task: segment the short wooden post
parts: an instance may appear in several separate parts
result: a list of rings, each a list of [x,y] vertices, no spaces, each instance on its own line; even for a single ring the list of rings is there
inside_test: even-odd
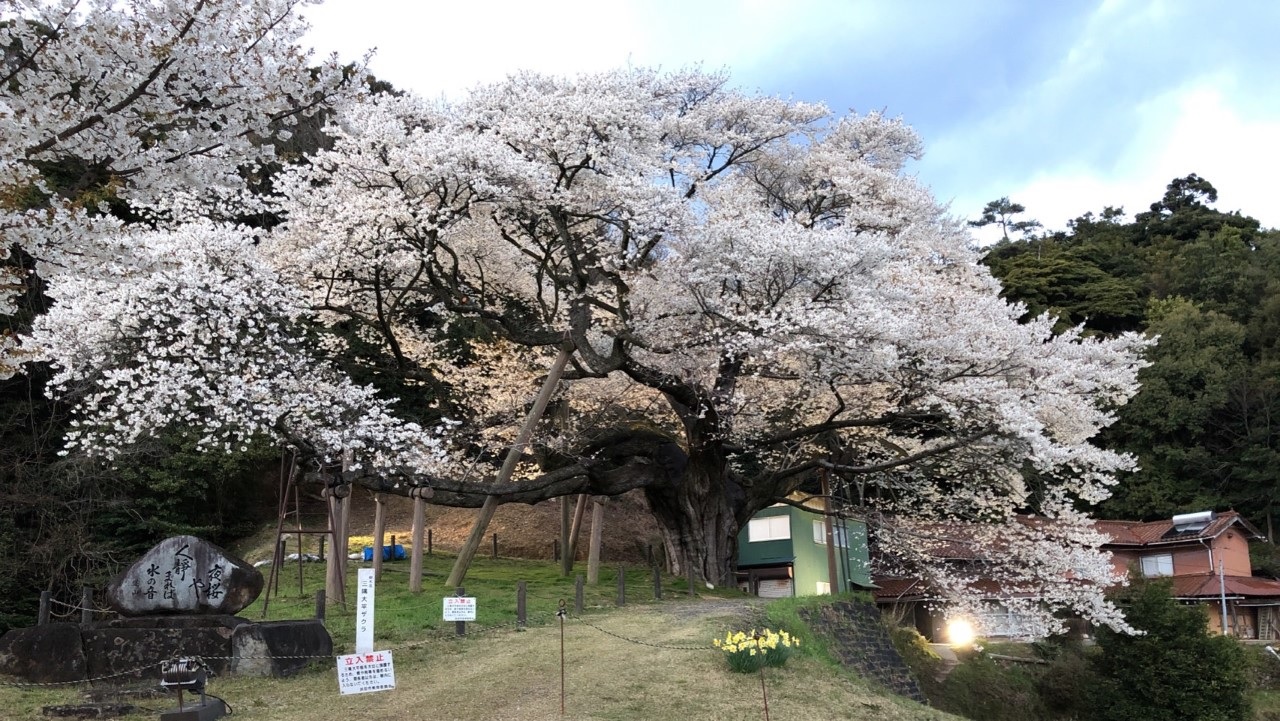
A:
[[[325,621],[326,605],[325,589],[317,589],[315,592],[315,618],[321,621]]]
[[[427,529],[427,552],[429,556],[433,554],[433,529]]]
[[[495,561],[498,559],[498,535],[496,532],[492,534],[492,557]]]
[[[93,605],[93,591],[91,587],[87,586],[82,586],[81,601],[81,624],[88,624],[92,622],[94,614]]]
[[[584,610],[584,584],[585,580],[583,574],[577,574],[575,580],[575,613],[580,616]]]
[[[320,563],[325,561],[325,554],[326,536],[319,536],[319,551],[318,555]]]
[[[692,561],[692,553],[686,552],[686,573],[688,588],[688,595],[691,597],[695,595],[695,590],[694,585],[696,576],[693,562]]]
[[[616,605],[620,607],[626,605],[626,571],[624,566],[619,566],[617,573],[617,584]]]
[[[466,635],[466,621],[457,621],[455,624],[455,632],[457,636],[461,637]],[[465,588],[459,585],[456,589],[456,596],[461,597],[465,596]]]
[[[558,539],[554,539],[552,544],[553,548],[552,549],[553,561],[559,562],[561,558],[560,543]]]
[[[655,557],[651,565],[654,594],[654,598],[661,601],[662,597],[661,572]]]
[[[50,622],[51,600],[51,592],[46,590],[41,592],[39,601],[37,625],[46,625]]]
[[[517,629],[525,629],[527,625],[527,583],[523,580],[518,582],[517,587],[517,601],[516,605],[517,615]]]

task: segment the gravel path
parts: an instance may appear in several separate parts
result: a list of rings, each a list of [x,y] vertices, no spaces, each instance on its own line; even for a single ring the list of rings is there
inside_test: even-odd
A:
[[[704,598],[687,599],[665,603],[660,607],[662,612],[680,620],[694,620],[714,616],[732,616],[749,623],[761,619],[763,615],[763,607],[767,600],[756,597],[738,599]]]

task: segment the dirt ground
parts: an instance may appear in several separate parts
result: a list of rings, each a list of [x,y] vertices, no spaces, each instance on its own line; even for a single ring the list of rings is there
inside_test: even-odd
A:
[[[552,557],[553,545],[560,532],[560,501],[548,501],[536,505],[510,504],[500,506],[488,528],[482,552],[488,553],[491,534],[498,533],[499,554],[506,557],[548,559]],[[641,493],[633,492],[619,497],[605,500],[602,545],[602,557],[605,562],[640,562],[644,560],[646,545],[660,546],[659,533]],[[455,552],[469,534],[477,513],[475,509],[450,508],[427,504],[427,526],[432,532],[433,547],[448,552]],[[397,536],[397,544],[411,535],[413,507],[411,499],[389,496],[385,500],[387,511],[386,534]],[[356,490],[350,516],[352,537],[372,536],[375,510],[372,492]],[[592,506],[588,503],[583,517],[576,557],[585,561],[591,532]],[[323,528],[325,524],[324,507],[319,502],[303,507],[304,527]],[[569,497],[571,505],[577,497]]]

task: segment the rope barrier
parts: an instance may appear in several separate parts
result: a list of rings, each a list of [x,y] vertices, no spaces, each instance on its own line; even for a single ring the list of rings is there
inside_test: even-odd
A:
[[[0,681],[0,686],[20,689],[29,688],[40,688],[63,687],[95,683],[130,675],[135,675],[163,663],[162,661],[155,661],[126,670],[92,678],[58,682],[14,682]]]
[[[317,661],[322,660],[337,661],[338,655],[328,654],[269,656],[188,656],[180,653],[165,661],[155,661],[122,671],[90,678],[59,682],[11,682],[0,680],[0,687],[24,689],[49,688],[92,684],[128,676],[136,676],[147,670],[179,657],[195,658],[208,667],[207,661],[223,661],[234,663],[239,661],[262,660],[291,661],[306,660]],[[558,613],[554,615],[528,618],[523,624],[519,621],[483,626],[468,625],[466,636],[458,636],[454,630],[443,627],[429,628],[423,638],[386,649],[394,652],[415,649],[435,642],[464,640],[504,630],[548,626],[552,620],[561,617]],[[656,643],[633,638],[611,631],[587,620],[580,615],[564,615],[571,620],[605,635],[630,644],[665,650],[704,651],[711,649],[710,645],[683,645]],[[77,605],[56,601],[59,605],[72,610],[58,617],[70,616],[85,609]],[[436,605],[435,600],[418,606],[406,607],[401,610],[412,610]],[[295,605],[306,605],[306,601],[299,601]]]
[[[637,639],[633,639],[602,628],[584,619],[580,616],[572,616],[571,619],[596,630],[604,634],[626,642],[638,645],[661,649],[695,651],[702,651],[714,648],[710,645],[690,646],[674,645],[653,643]]]

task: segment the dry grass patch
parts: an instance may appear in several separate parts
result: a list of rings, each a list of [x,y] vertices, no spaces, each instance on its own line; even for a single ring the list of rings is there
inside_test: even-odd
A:
[[[615,634],[657,645],[705,645],[705,650],[694,651],[659,648],[624,641],[571,619],[565,624],[566,715],[560,716],[560,629],[554,624],[519,633],[504,631],[459,641],[442,640],[395,652],[397,689],[387,692],[344,697],[339,695],[332,664],[289,679],[214,678],[209,689],[231,703],[243,721],[346,721],[423,718],[464,721],[492,720],[591,719],[618,721],[634,719],[762,719],[759,676],[731,673],[709,639],[742,625],[743,614],[752,610],[717,600],[672,603],[587,616],[591,622]],[[911,720],[956,718],[883,693],[817,657],[803,654],[793,657],[785,668],[766,670],[772,719],[806,719]],[[23,694],[0,687],[0,707],[14,709]],[[24,713],[39,712],[29,701],[21,706]],[[712,615],[689,611],[704,603]],[[40,694],[40,703],[56,703],[49,694]]]

